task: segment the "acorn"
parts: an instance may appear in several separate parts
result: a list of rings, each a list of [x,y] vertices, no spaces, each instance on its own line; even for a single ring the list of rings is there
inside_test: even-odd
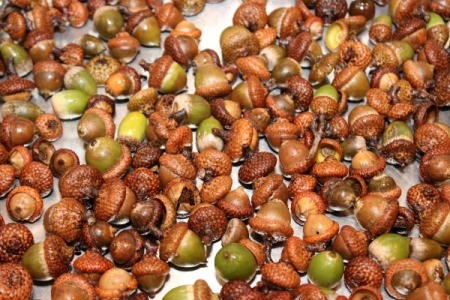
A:
[[[266,47],[265,47],[260,50],[259,55],[265,58],[267,65],[268,70],[272,72],[273,68],[279,63],[281,59],[285,58],[287,55],[286,49],[278,45],[272,44]]]
[[[169,265],[163,261],[156,257],[144,257],[141,261],[137,262],[132,268],[132,273],[138,281],[141,289],[148,293],[156,293],[164,284],[169,273],[170,269]]]
[[[74,270],[79,274],[90,281],[93,285],[97,284],[102,274],[108,270],[113,268],[114,264],[108,259],[103,257],[99,251],[95,250],[87,250],[86,252],[73,261],[73,266]]]
[[[77,131],[78,135],[85,143],[89,143],[93,142],[96,138],[101,137],[106,137],[113,138],[115,131],[115,126],[114,121],[111,115],[104,110],[99,108],[88,108],[83,114],[77,125]]]
[[[17,221],[34,222],[41,216],[42,212],[43,203],[41,195],[40,196],[39,191],[31,187],[25,186],[19,186],[11,191],[8,195],[6,206],[8,213],[13,220]]]
[[[26,252],[34,243],[33,235],[29,229],[24,225],[19,223],[8,223],[0,226],[0,263],[19,263]]]
[[[369,250],[370,256],[376,260],[381,266],[385,270],[391,264],[396,261],[404,259],[409,257],[410,251],[410,243],[411,239],[394,233],[387,233],[382,235],[381,235],[372,241],[369,246]]]
[[[427,212],[421,220],[419,226],[419,230],[422,236],[426,238],[430,238],[444,245],[450,244],[450,241],[445,231],[441,229],[448,225],[445,224],[447,223],[446,219],[449,212],[450,208],[449,204],[442,202],[434,205],[432,210],[427,211]]]
[[[197,129],[196,138],[196,143],[198,151],[201,152],[207,149],[215,149],[220,151],[224,148],[224,143],[222,139],[218,137],[213,134],[213,129],[216,128],[222,130],[223,128],[221,123],[216,119],[212,116],[202,120]]]
[[[171,56],[167,55],[164,55],[151,64],[147,63],[145,60],[141,60],[139,64],[144,70],[149,72],[150,74],[148,78],[149,86],[158,89],[161,93],[168,94],[173,93],[177,93],[184,89],[186,85],[187,81],[186,73],[182,66],[173,60]]]
[[[55,43],[52,32],[48,30],[32,30],[27,36],[23,44],[25,48],[28,52],[31,58],[35,63],[41,61],[49,60],[53,57],[52,53],[55,47]]]
[[[232,88],[227,78],[225,72],[221,68],[216,65],[212,64],[204,65],[198,69],[195,75],[195,94],[196,94],[208,99],[211,99],[228,95],[232,90]]]
[[[231,243],[222,247],[217,253],[215,257],[214,263],[217,277],[220,282],[227,282],[233,280],[239,280],[250,281],[255,275],[257,266],[255,258],[250,250],[238,243]]]
[[[288,78],[296,75],[301,76],[302,73],[300,65],[297,61],[289,57],[285,57],[287,58],[280,59],[280,60],[274,67],[272,71],[272,78],[274,78],[276,83],[283,83]]]
[[[241,220],[236,218],[233,218],[228,221],[227,229],[221,239],[221,243],[223,247],[224,246],[231,243],[236,243],[242,240],[243,239],[248,239],[249,237],[249,233],[245,223]]]
[[[353,258],[349,261],[345,269],[344,278],[346,286],[352,291],[357,288],[361,286],[371,286],[378,289],[381,287],[383,279],[383,271],[381,267],[372,259],[368,257],[361,256]]]
[[[199,204],[194,207],[190,214],[188,225],[189,229],[196,233],[202,240],[202,241],[206,246],[210,246],[213,242],[218,240],[222,237],[225,232],[227,224],[226,214],[220,209],[208,203]]]
[[[348,66],[336,73],[332,85],[338,90],[346,93],[349,101],[358,101],[362,99],[366,94],[369,89],[369,81],[365,73],[361,70],[355,66],[349,65]]]
[[[276,288],[286,290],[292,290],[300,284],[300,276],[290,264],[283,262],[279,262],[275,263],[273,262],[268,262],[262,266],[261,271],[262,278],[264,283],[274,289]]]
[[[350,36],[349,29],[346,23],[340,20],[339,20],[332,23],[327,30],[324,37],[325,45],[330,52],[336,52],[339,48],[342,43],[349,39]]]
[[[8,282],[9,284],[4,287],[1,293],[2,297],[6,299],[31,299],[33,294],[33,279],[31,276],[29,271],[21,265],[17,263],[5,263],[0,265],[0,280],[3,282]]]
[[[299,33],[301,29],[300,23],[303,19],[302,15],[300,11],[297,7],[281,7],[272,11],[268,16],[268,25],[276,29],[277,33],[277,37],[283,40],[289,37],[294,37]]]
[[[123,118],[118,128],[117,138],[119,142],[128,146],[133,149],[137,147],[137,146],[144,138],[145,133],[145,129],[147,125],[147,121],[145,115],[140,112],[130,112]]]
[[[186,69],[190,67],[194,58],[197,54],[199,50],[198,49],[198,43],[196,39],[188,35],[180,35],[174,36],[170,35],[165,39],[164,46],[164,54],[172,55],[172,58]]]
[[[252,197],[252,205],[258,210],[261,206],[270,201],[276,199],[280,200],[286,204],[289,197],[288,190],[286,186],[283,181],[283,176],[279,174],[272,173],[265,177],[260,178],[254,182],[254,191]]]
[[[160,258],[165,261],[168,261],[179,267],[185,268],[188,267],[194,267],[201,264],[204,264],[206,260],[206,252],[204,244],[201,241],[200,237],[192,231],[188,229],[187,223],[181,222],[177,223],[167,231],[160,245]]]
[[[119,33],[124,25],[124,21],[122,15],[116,7],[106,5],[96,10],[93,17],[95,30],[97,30],[101,38],[106,39],[104,40],[109,40],[114,37],[118,33]]]
[[[92,199],[97,196],[98,191],[103,183],[104,182],[102,174],[99,170],[92,166],[88,165],[76,165],[65,172],[60,178],[58,182],[58,186],[62,197],[71,197],[81,201],[89,199]]]
[[[106,82],[110,75],[117,71],[121,65],[118,60],[117,60],[111,56],[102,53],[93,57],[86,63],[85,67],[88,72],[92,75],[96,82],[100,86],[105,85]]]
[[[395,68],[400,69],[403,64],[406,60],[412,59],[414,55],[414,49],[407,43],[403,41],[389,41],[391,42],[379,43],[373,48],[372,55],[376,66],[391,66]]]
[[[29,150],[24,146],[19,145],[14,147],[10,150],[8,159],[8,163],[13,166],[14,170],[14,174],[17,178],[19,176],[21,171],[25,165],[32,162],[33,158]]]
[[[265,105],[265,100],[268,93],[267,89],[256,76],[250,76],[247,80],[243,81],[236,86],[231,93],[231,100],[238,102],[242,110],[264,107]]]
[[[194,39],[199,40],[202,34],[202,31],[198,28],[197,28],[195,24],[185,19],[177,23],[177,24],[174,29],[169,34],[174,36],[181,35],[188,35],[193,37]]]
[[[125,173],[131,163],[131,156],[129,148],[110,138],[106,137],[99,137],[89,144],[86,150],[85,157],[87,164],[93,166],[103,173],[104,178],[119,177]]]
[[[57,150],[51,155],[49,164],[48,164],[51,170],[53,175],[58,178],[64,174],[68,170],[75,166],[79,165],[79,159],[75,152],[68,149],[62,148]]]
[[[327,245],[331,240],[339,231],[339,227],[338,223],[334,221],[329,218],[324,214],[310,214],[306,219],[303,229],[304,236],[304,240],[310,250],[321,251],[325,249]]]
[[[181,13],[178,9],[174,4],[170,2],[171,3],[165,3],[160,6],[156,12],[156,17],[163,31],[169,31],[174,29],[177,25],[178,24],[183,21],[184,18]]]
[[[82,91],[78,90],[70,89],[68,90],[60,91],[52,96],[51,101],[53,109],[56,115],[62,120],[70,120],[80,118],[86,108],[87,103],[89,96]]]
[[[15,101],[10,101],[3,103],[2,108],[2,112],[3,118],[9,115],[15,117],[23,117],[29,119],[33,121],[40,115],[44,113],[44,112],[39,106],[32,102],[17,100],[13,100]]]
[[[74,250],[66,245],[63,239],[57,235],[51,234],[46,237],[44,241],[39,242],[30,247],[25,253],[22,259],[22,265],[29,270],[34,280],[39,281],[48,281],[58,277],[62,274],[68,272],[70,268],[70,262],[73,260]]]
[[[101,277],[98,284],[95,288],[96,294],[100,299],[117,298],[125,298],[129,296],[134,293],[138,286],[138,282],[134,275],[130,274],[126,271],[122,269],[118,268],[112,268],[105,272]]]
[[[223,62],[226,63],[233,63],[237,58],[241,57],[258,54],[259,50],[259,43],[255,35],[243,26],[237,25],[228,27],[221,33],[220,40],[220,46],[222,50]]]
[[[105,91],[109,94],[116,99],[125,99],[130,98],[134,94],[141,90],[141,80],[139,75],[135,69],[131,67],[127,66],[120,67],[108,77],[105,83]]]
[[[347,97],[345,93],[339,92],[334,86],[326,84],[317,89],[310,104],[310,107],[313,112],[320,115],[325,115],[326,118],[330,119],[336,115],[342,113],[346,109],[347,105]]]
[[[209,103],[202,96],[190,94],[182,94],[175,97],[173,101],[172,108],[173,113],[177,118],[179,114],[182,120],[189,124],[196,125],[200,124],[202,121],[211,116],[211,108]],[[184,116],[184,120],[182,119]]]
[[[5,145],[7,149],[11,150],[15,146],[21,145],[25,145],[30,143],[34,137],[35,133],[35,127],[34,123],[30,120],[23,117],[14,117],[9,115],[4,117],[2,122],[0,126],[0,141]]]
[[[96,300],[96,295],[94,286],[85,278],[77,274],[73,274],[65,273],[56,279],[52,286],[51,291],[51,295],[52,299],[56,300],[60,300],[65,299],[72,297],[81,297],[85,299],[92,300]]]
[[[140,42],[136,38],[132,36],[127,32],[119,32],[112,38],[108,42],[108,48],[112,56],[112,57],[116,58],[119,62],[123,64],[127,64],[134,60],[140,50]]]
[[[344,264],[341,256],[337,253],[329,251],[323,251],[313,257],[308,267],[307,273],[309,281],[318,286],[326,288],[332,288],[339,284],[342,278],[344,271]]]
[[[382,154],[386,159],[387,162],[393,164],[399,164],[403,166],[411,163],[414,159],[416,152],[414,143],[413,134],[410,128],[404,122],[398,121],[394,121],[388,125],[384,132],[382,136]]]
[[[23,77],[30,73],[33,67],[33,63],[27,51],[22,47],[18,45],[11,42],[3,42],[0,46],[0,51],[4,64],[8,65],[10,60],[12,61],[12,65],[16,73],[19,77]]]
[[[87,57],[93,57],[100,54],[106,50],[106,47],[105,47],[100,39],[92,35],[88,34],[83,34],[76,39],[75,42],[77,44],[83,49],[84,56]]]
[[[361,230],[361,231],[356,230],[355,228],[349,225],[345,225],[340,228],[340,231],[337,235],[333,241],[332,250],[340,254],[345,262],[346,262],[355,257],[362,256],[366,256],[368,252],[368,246],[369,238],[365,231]]]
[[[376,236],[389,232],[392,226],[393,226],[399,210],[399,205],[397,201],[390,201],[380,196],[369,194],[360,199],[355,206],[355,215],[359,223],[364,229],[368,230],[371,235]]]
[[[40,114],[35,120],[35,125],[37,129],[38,133],[40,137],[52,142],[58,140],[62,136],[63,132],[63,126],[61,121],[56,115],[52,114]]]
[[[444,20],[443,19],[440,15],[430,11],[429,15],[429,19],[426,25],[427,35],[428,40],[433,40],[437,41],[439,45],[444,46],[447,41],[449,37],[449,29],[445,24]]]
[[[87,70],[82,67],[74,66],[67,71],[64,76],[64,85],[66,89],[72,89],[79,90],[83,92],[89,96],[89,97],[97,93],[97,85],[93,77]]]
[[[366,149],[363,149],[358,151],[354,157],[350,166],[349,171],[350,175],[357,175],[363,177],[364,179],[368,179],[373,177],[379,174],[384,170],[386,166],[386,162],[384,158]]]
[[[124,180],[125,184],[133,191],[136,196],[138,200],[144,200],[148,198],[156,195],[160,192],[161,188],[161,184],[159,180],[157,175],[152,171],[144,167],[140,167],[128,173]]]
[[[134,264],[142,259],[144,252],[144,241],[137,231],[133,229],[129,229],[119,232],[112,240],[109,248],[111,256],[116,265],[124,269],[130,269]]]
[[[18,100],[21,101],[27,101],[30,99],[32,90],[36,87],[32,81],[25,79],[14,74],[10,76],[5,80],[0,83],[0,100],[5,102]]]

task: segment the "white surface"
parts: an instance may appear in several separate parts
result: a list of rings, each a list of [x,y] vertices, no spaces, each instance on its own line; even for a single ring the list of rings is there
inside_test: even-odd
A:
[[[203,12],[199,15],[188,19],[196,24],[203,32],[199,48],[203,49],[210,48],[220,53],[219,38],[222,31],[228,26],[232,25],[232,19],[234,12],[241,3],[241,0],[227,0],[218,4],[207,4]],[[171,268],[170,275],[162,290],[156,295],[155,299],[160,299],[171,289],[180,285],[191,284],[197,279],[205,279],[215,292],[219,292],[221,287],[215,277],[214,262],[214,256],[221,246],[219,241],[213,245],[212,250],[208,257],[208,264],[202,267],[185,271],[179,269]],[[418,172],[417,163],[401,169],[390,166],[386,167],[386,173],[394,178],[403,191],[400,201],[401,205],[405,206],[405,197],[407,189],[418,182]],[[85,163],[83,142],[78,138],[76,128],[78,121],[64,121],[64,134],[62,138],[54,143],[56,150],[63,147],[72,149],[79,155],[81,163]],[[60,47],[69,42],[74,41],[76,37],[86,32],[96,34],[90,22],[80,29],[71,29],[64,34],[56,33],[55,39]],[[152,61],[162,55],[162,48],[146,48],[142,47],[141,52],[131,65],[141,72],[142,70],[137,64],[140,58],[144,58],[148,61]],[[52,282],[45,284],[36,284],[34,290],[34,299],[50,299],[50,289]],[[31,229],[36,242],[43,240],[45,235],[41,217],[36,223],[27,226]],[[296,5],[294,0],[269,0],[267,10],[268,14],[277,7],[290,6]],[[55,182],[55,188],[50,196],[44,199],[44,211],[51,205],[59,201],[61,197],[57,188],[57,182]],[[117,127],[127,112],[126,103],[116,103],[116,114],[114,118]],[[337,217],[330,215],[334,219],[339,221],[340,225],[349,224],[355,227],[360,228],[352,214],[346,217]],[[52,112],[50,102],[46,102],[35,93],[33,100],[47,112]],[[188,92],[193,94],[194,90],[192,71],[189,71]],[[302,237],[302,227],[292,221],[292,225],[296,236]],[[233,167],[233,189],[239,186],[237,175],[238,168]],[[5,201],[0,201],[0,210],[8,222],[10,221],[5,209]],[[441,121],[449,121],[449,111],[441,112]],[[264,139],[260,139],[260,151],[269,149]],[[348,291],[342,283],[338,290],[339,293],[349,295]],[[361,36],[362,41],[368,43],[367,30]],[[386,8],[377,7],[377,14],[386,13]],[[277,258],[281,250],[280,247],[274,250],[274,258]],[[301,278],[303,284],[308,281],[304,274]],[[103,94],[104,90],[99,88],[99,92]],[[309,73],[304,70],[304,77]],[[245,190],[250,195],[252,190]],[[143,89],[147,86],[145,79]],[[168,34],[164,32],[163,39]],[[258,276],[253,282],[253,284],[258,280]],[[387,296],[383,288],[383,295]],[[350,111],[353,105],[349,106]],[[417,228],[414,233],[417,235]]]

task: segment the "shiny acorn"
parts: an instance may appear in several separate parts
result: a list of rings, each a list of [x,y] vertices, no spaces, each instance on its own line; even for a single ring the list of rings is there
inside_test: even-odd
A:
[[[105,5],[95,11],[93,18],[94,24],[95,29],[99,32],[100,37],[106,40],[113,38],[117,33],[119,33],[124,25],[124,21],[122,15],[116,7],[110,6]]]
[[[82,67],[74,66],[67,71],[64,76],[64,85],[66,89],[72,89],[79,90],[85,93],[86,95],[91,96],[97,93],[97,85],[92,75],[83,68]]]
[[[70,120],[79,118],[83,113],[87,105],[88,100],[89,96],[82,91],[78,90],[70,89],[59,92],[52,96],[51,101],[53,109],[57,116],[62,120]]]

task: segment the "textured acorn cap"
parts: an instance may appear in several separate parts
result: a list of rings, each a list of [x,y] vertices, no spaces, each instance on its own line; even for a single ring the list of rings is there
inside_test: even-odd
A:
[[[300,277],[291,265],[283,262],[279,262],[277,263],[266,263],[261,269],[261,274],[264,280],[271,285],[279,288],[288,289],[293,289],[300,285]]]
[[[70,287],[70,288],[74,294],[78,291],[83,292],[82,296],[84,296],[86,300],[96,300],[96,294],[94,286],[90,283],[88,279],[78,274],[70,273],[64,273],[56,279],[52,286],[51,293],[52,293],[52,297],[56,297],[56,292],[59,288],[63,289],[59,292],[63,295],[63,290]],[[68,292],[69,296],[72,293]]]

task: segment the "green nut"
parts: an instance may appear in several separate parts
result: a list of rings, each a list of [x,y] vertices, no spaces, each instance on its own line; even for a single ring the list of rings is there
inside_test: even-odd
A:
[[[308,277],[309,281],[316,285],[320,287],[328,288],[332,288],[338,285],[342,278],[344,271],[344,265],[342,257],[338,253],[329,251],[323,251],[313,257],[308,267],[307,272]]]
[[[427,30],[437,25],[445,24],[445,23],[442,17],[439,15],[433,12],[430,12],[429,15],[429,19],[426,25],[426,30]]]
[[[197,95],[191,94],[183,94],[176,96],[173,102],[172,109],[174,113],[186,114],[185,117],[186,117],[185,121],[190,124],[197,125],[207,118],[211,116],[211,108],[209,103],[202,97]]]
[[[150,17],[143,20],[134,28],[132,32],[132,36],[136,38],[142,45],[152,47],[159,47],[161,43],[161,29],[159,24],[155,17]]]
[[[118,9],[112,6],[104,6],[98,9],[97,9],[93,17],[94,26],[99,33],[100,37],[106,40],[113,38],[118,33],[121,31],[124,25],[124,20],[121,14]]]
[[[143,140],[145,136],[145,132],[147,124],[147,119],[143,113],[138,111],[134,111],[129,113],[124,117],[119,126],[118,131],[117,137],[119,142],[123,143],[132,147],[136,146]]]
[[[202,66],[199,68],[195,76],[195,89],[198,89],[204,86],[212,85],[218,83],[228,83],[228,81],[225,73],[219,66],[210,63]]]
[[[319,96],[327,96],[337,101],[338,101],[339,97],[339,94],[336,88],[333,86],[329,84],[325,84],[327,85],[322,85],[322,86],[318,88],[314,94],[314,98],[318,97]]]
[[[443,253],[443,249],[439,243],[433,240],[425,238],[415,237],[411,239],[409,246],[410,248],[410,253],[409,258],[412,258],[422,262],[431,259],[440,259]]]
[[[187,83],[187,75],[185,69],[181,65],[174,61],[167,72],[165,76],[159,89],[160,92],[166,94],[175,94],[183,90]]]
[[[10,115],[16,117],[23,117],[29,119],[33,121],[41,114],[45,113],[39,106],[32,102],[26,101],[17,100],[13,101],[9,101],[4,103],[2,107],[2,113],[3,117]]]
[[[232,280],[239,280],[250,281],[255,275],[257,267],[257,262],[252,252],[242,245],[238,243],[231,243],[222,247],[217,253],[215,257],[215,266],[216,274],[220,281],[225,282]]]
[[[59,92],[52,96],[51,101],[53,109],[56,115],[62,120],[70,120],[78,118],[82,115],[86,108],[89,97],[84,91],[70,89]]]
[[[96,82],[94,78],[87,70],[82,67],[74,66],[67,71],[64,76],[64,84],[67,89],[73,89],[82,91],[89,96],[91,96],[97,93],[97,86]]]
[[[202,121],[199,126],[197,130],[196,138],[197,148],[199,152],[200,152],[206,149],[214,149],[222,151],[224,144],[223,140],[212,133],[213,128],[223,129],[222,124],[216,119],[212,115],[210,117]]]
[[[1,54],[4,64],[8,65],[9,60],[13,59],[12,60],[13,65],[16,72],[18,76],[22,77],[30,73],[33,67],[33,63],[27,51],[22,47],[14,43],[10,42],[5,42],[1,44],[0,49]]]
[[[92,166],[99,170],[100,172],[105,173],[118,163],[119,163],[123,155],[122,148],[121,144],[117,141],[113,139],[106,137],[99,137],[89,144],[86,149],[85,158],[87,164]]]
[[[387,42],[386,45],[387,45],[394,49],[395,52],[397,56],[399,63],[400,66],[402,66],[404,62],[408,60],[412,60],[414,58],[415,52],[413,48],[407,42],[401,41],[394,41],[390,42]]]
[[[89,34],[84,34],[77,38],[77,39],[75,43],[82,47],[83,51],[85,57],[92,57],[97,55],[105,51],[106,49],[101,40],[98,38]]]
[[[178,248],[175,257],[170,261],[175,265],[179,267],[192,267],[206,262],[206,249],[199,236],[191,230],[188,230],[184,236],[183,239]]]
[[[39,281],[48,281],[52,279],[52,277],[50,274],[48,266],[45,259],[44,248],[44,242],[40,242],[31,246],[25,253],[22,258],[22,264],[30,273],[34,280]]]
[[[396,140],[401,139],[406,140],[410,142],[414,142],[413,134],[411,130],[408,125],[404,122],[400,121],[394,121],[387,126],[382,136],[382,145],[385,146]]]
[[[241,108],[243,109],[247,109],[248,110],[253,109],[253,104],[249,95],[248,89],[248,85],[246,81],[243,81],[237,85],[232,91],[231,96],[231,100],[239,103]]]
[[[408,258],[410,253],[410,242],[411,238],[405,237],[398,234],[392,233],[387,233],[378,237],[370,243],[369,248],[369,253],[385,270],[390,263],[403,259]]]

